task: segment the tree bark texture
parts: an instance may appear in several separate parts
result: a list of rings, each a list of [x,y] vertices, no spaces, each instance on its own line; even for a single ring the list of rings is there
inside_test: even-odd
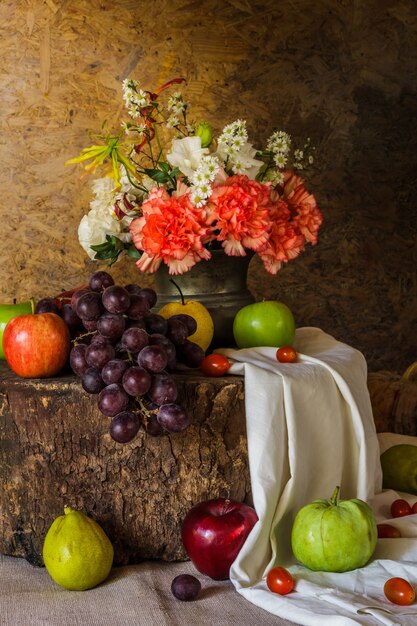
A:
[[[145,559],[182,560],[186,558],[180,536],[181,523],[189,509],[200,501],[221,496],[251,502],[245,421],[243,377],[205,378],[197,372],[176,375],[180,402],[191,414],[191,425],[184,433],[153,437],[141,430],[132,442],[124,444],[115,443],[108,434],[109,420],[98,411],[95,397],[84,392],[78,379],[70,374],[48,379],[23,379],[16,376],[2,362],[0,372],[0,553],[25,558],[34,565],[42,565],[42,544],[49,526],[66,506],[81,510],[99,522],[115,547],[115,564],[135,563]],[[369,386],[377,430],[416,434],[417,385],[389,373],[370,375]]]
[[[17,377],[2,365],[0,380],[0,553],[23,557],[37,565],[42,565],[42,546],[45,535],[54,518],[62,514],[65,505],[84,511],[101,524],[114,545],[116,565],[146,559],[181,560],[186,558],[180,537],[180,525],[187,511],[199,501],[220,496],[250,501],[250,488],[245,429],[243,380],[237,378],[209,379],[196,375],[177,375],[181,403],[191,414],[192,423],[185,432],[173,435],[153,437],[140,430],[136,438],[128,444],[119,444],[113,441],[108,433],[110,419],[103,416],[97,408],[96,397],[85,393],[76,377],[70,375],[44,380],[27,380]]]

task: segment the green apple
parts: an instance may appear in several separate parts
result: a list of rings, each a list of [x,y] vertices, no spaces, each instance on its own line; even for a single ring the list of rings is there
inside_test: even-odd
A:
[[[5,359],[2,342],[3,340],[3,333],[7,323],[11,319],[18,315],[34,313],[35,302],[32,298],[31,300],[24,302],[20,303],[6,304],[0,304],[0,359]]]
[[[383,475],[383,487],[388,489],[417,495],[417,446],[406,444],[397,444],[387,449],[381,456],[381,464]]]
[[[291,346],[294,340],[295,332],[295,323],[293,315],[288,306],[281,302],[277,301],[263,301],[244,306],[237,313],[234,319],[233,326],[233,331],[235,342],[239,348],[245,348],[265,346],[275,347],[286,346]]]
[[[339,487],[336,488],[330,500],[316,500],[300,509],[296,515],[292,529],[291,542],[294,555],[298,561],[310,569],[316,571],[343,572],[352,570],[364,566],[369,560],[374,552],[377,542],[377,530],[376,521],[372,510],[368,504],[359,499],[342,500],[338,501]]]

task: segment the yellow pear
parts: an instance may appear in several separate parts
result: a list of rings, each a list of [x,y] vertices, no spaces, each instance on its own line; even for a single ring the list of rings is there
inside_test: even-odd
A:
[[[82,512],[65,507],[63,515],[56,518],[50,527],[45,538],[43,548],[43,559],[47,570],[51,578],[62,587],[69,590],[84,590],[92,588],[104,581],[108,576],[112,567],[114,551],[111,542],[99,524]]]
[[[197,324],[197,328],[195,332],[187,338],[198,345],[206,352],[213,338],[214,330],[213,320],[207,308],[199,302],[194,300],[183,300],[176,302],[171,302],[163,306],[158,312],[163,317],[167,319],[173,315],[182,314],[186,314],[194,318]]]

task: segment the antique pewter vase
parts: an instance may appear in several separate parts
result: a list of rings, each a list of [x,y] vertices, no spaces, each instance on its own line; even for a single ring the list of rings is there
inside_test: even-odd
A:
[[[247,287],[247,275],[250,261],[253,256],[252,251],[248,251],[245,257],[228,256],[222,250],[214,250],[212,254],[212,258],[208,261],[201,260],[188,272],[181,275],[170,276],[166,265],[162,263],[155,275],[155,288],[158,298],[157,303],[158,309],[170,302],[179,301],[181,297],[176,287],[170,280],[171,277],[180,288],[186,300],[197,300],[209,310],[214,322],[214,336],[210,349],[217,347],[229,347],[234,345],[233,330],[233,321],[237,311],[246,305],[254,302],[254,298]]]

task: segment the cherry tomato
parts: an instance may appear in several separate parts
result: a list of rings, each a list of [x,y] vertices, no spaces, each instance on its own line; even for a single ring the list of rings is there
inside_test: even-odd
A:
[[[378,538],[400,538],[401,536],[400,530],[390,524],[380,523],[382,524],[377,524]]]
[[[413,603],[415,599],[415,590],[407,580],[399,577],[394,577],[386,581],[384,585],[384,593],[388,600],[395,604],[402,605],[409,605]]]
[[[407,501],[403,499],[397,499],[392,502],[391,507],[391,514],[393,518],[401,517],[409,515],[412,513],[411,507]]]
[[[281,595],[285,595],[291,592],[294,588],[295,582],[290,572],[281,566],[278,566],[273,568],[268,572],[266,580],[269,590],[273,592]]]
[[[415,502],[412,507],[412,512],[413,514],[417,514],[417,502]]]
[[[277,349],[276,358],[279,362],[284,363],[292,363],[296,362],[297,358],[297,352],[293,347],[289,346],[283,346]]]
[[[224,355],[218,354],[210,354],[204,358],[201,364],[200,369],[206,376],[215,377],[223,376],[228,370],[231,364],[229,360]]]

